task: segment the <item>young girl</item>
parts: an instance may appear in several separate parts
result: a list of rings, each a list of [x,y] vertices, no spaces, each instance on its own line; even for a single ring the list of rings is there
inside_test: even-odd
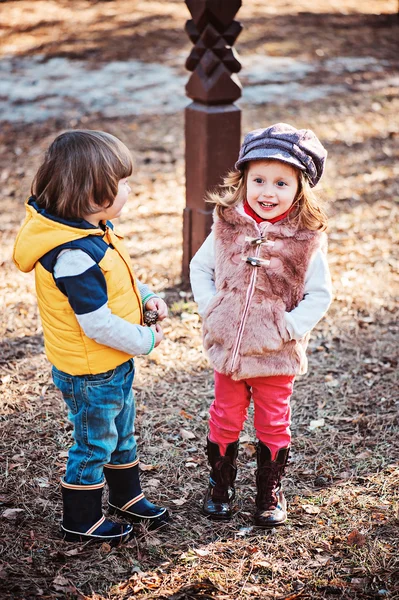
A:
[[[136,279],[121,235],[115,231],[110,220],[119,216],[130,192],[128,178],[132,172],[132,160],[127,147],[112,135],[97,131],[74,130],[63,133],[51,144],[33,181],[32,194],[26,204],[26,217],[17,238],[14,250],[14,262],[23,273],[35,269],[36,290],[43,329],[46,354],[51,363],[54,383],[62,393],[73,428],[74,445],[70,448],[65,476],[62,480],[63,511],[62,532],[67,541],[91,540],[116,544],[129,538],[132,533],[132,525],[121,525],[105,518],[102,513],[102,495],[105,475],[109,488],[109,511],[134,522],[144,522],[155,528],[168,520],[168,511],[147,501],[140,487],[134,430],[135,406],[132,388],[134,373],[133,355],[150,353],[163,339],[160,324],[144,327],[143,314],[144,309],[158,311],[159,321],[167,316],[167,304]]]
[[[256,482],[257,486],[255,524],[267,528],[285,523],[287,516],[286,503],[280,483],[288,457],[290,444],[290,400],[295,376],[307,372],[307,361],[305,352],[310,332],[327,310],[331,300],[331,283],[326,259],[325,216],[318,206],[311,189],[318,183],[323,171],[327,152],[311,130],[298,130],[288,124],[280,123],[267,128],[252,131],[245,137],[235,168],[224,180],[225,193],[209,195],[216,204],[214,228],[191,262],[191,285],[203,322],[204,347],[215,370],[215,398],[210,409],[209,431],[207,453],[211,469],[210,483],[203,505],[203,513],[214,520],[231,519],[239,435],[245,421],[251,397],[254,403],[254,423],[258,440]]]

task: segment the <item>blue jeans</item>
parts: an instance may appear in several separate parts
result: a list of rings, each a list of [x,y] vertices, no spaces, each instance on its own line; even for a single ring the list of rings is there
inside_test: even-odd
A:
[[[106,463],[125,464],[132,462],[136,459],[136,441],[134,435],[135,405],[132,387],[134,376],[134,363],[132,359],[112,370],[95,375],[73,376],[53,368],[52,373],[54,383],[61,392],[68,409],[68,417],[72,424],[74,444],[69,451],[66,473],[64,479],[66,483],[81,485],[89,485],[103,482],[103,468]]]

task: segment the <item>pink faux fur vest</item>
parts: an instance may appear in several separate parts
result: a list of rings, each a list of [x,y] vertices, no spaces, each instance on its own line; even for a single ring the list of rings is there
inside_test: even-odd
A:
[[[289,225],[286,220],[273,224],[265,222],[259,224],[233,207],[224,210],[223,218],[216,217],[214,225],[216,262],[215,271],[216,294],[207,309],[203,319],[204,347],[214,368],[218,371],[237,380],[263,376],[304,374],[307,369],[306,347],[309,335],[299,341],[289,340],[284,313],[293,310],[303,298],[305,276],[311,257],[325,238],[324,234]],[[245,261],[246,257],[254,257],[260,267]]]

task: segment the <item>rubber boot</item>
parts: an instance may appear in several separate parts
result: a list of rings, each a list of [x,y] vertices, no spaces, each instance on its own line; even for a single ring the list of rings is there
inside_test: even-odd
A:
[[[157,506],[148,501],[145,497],[142,491],[139,479],[139,461],[137,458],[134,462],[123,465],[113,465],[109,464],[105,465],[104,470],[105,477],[109,487],[109,513],[116,514],[135,523],[144,523],[148,525],[150,529],[155,529],[166,524],[169,520],[169,514],[166,508]]]
[[[256,502],[255,525],[264,528],[271,528],[283,524],[287,518],[287,504],[281,488],[281,481],[288,458],[289,452],[289,448],[285,448],[279,449],[275,461],[272,461],[271,452],[269,448],[260,441],[257,447],[257,464],[256,479],[257,489]]]
[[[90,541],[97,542],[108,542],[112,547],[129,540],[133,532],[132,525],[116,523],[106,519],[102,512],[102,494],[104,483],[84,486],[68,484],[62,481],[63,517],[61,528],[64,539],[70,542]]]
[[[218,444],[214,443],[207,439],[207,455],[212,470],[210,476],[208,489],[205,496],[202,508],[202,513],[213,520],[230,520],[233,514],[233,503],[235,496],[235,491],[234,484],[237,472],[236,462],[238,453],[238,441],[228,444],[226,450],[225,456],[221,456]]]

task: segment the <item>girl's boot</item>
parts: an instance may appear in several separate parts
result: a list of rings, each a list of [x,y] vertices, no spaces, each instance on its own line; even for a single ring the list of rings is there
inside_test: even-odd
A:
[[[123,465],[117,465],[107,464],[104,468],[104,472],[109,488],[109,510],[111,514],[116,514],[135,523],[147,523],[152,530],[165,524],[169,521],[169,514],[166,508],[160,507],[153,504],[146,499],[142,491],[139,479],[139,461],[137,458],[134,462]]]
[[[260,441],[257,447],[257,464],[256,479],[257,489],[256,502],[255,525],[265,528],[271,528],[283,524],[287,518],[287,506],[285,498],[281,488],[281,480],[288,458],[289,452],[289,448],[283,448],[279,450],[275,461],[272,461],[270,449]]]
[[[93,485],[74,485],[61,481],[63,504],[63,518],[61,528],[65,541],[75,542],[84,541],[106,542],[113,546],[128,541],[132,534],[133,529],[131,525],[116,523],[106,519],[102,512],[102,494],[104,483]]]
[[[202,510],[203,514],[214,520],[230,520],[233,514],[232,503],[235,497],[235,491],[234,484],[237,472],[236,462],[238,453],[238,441],[228,444],[226,450],[225,456],[221,456],[218,444],[214,443],[207,439],[207,455],[211,468],[212,468],[209,481],[209,486],[204,499]]]

